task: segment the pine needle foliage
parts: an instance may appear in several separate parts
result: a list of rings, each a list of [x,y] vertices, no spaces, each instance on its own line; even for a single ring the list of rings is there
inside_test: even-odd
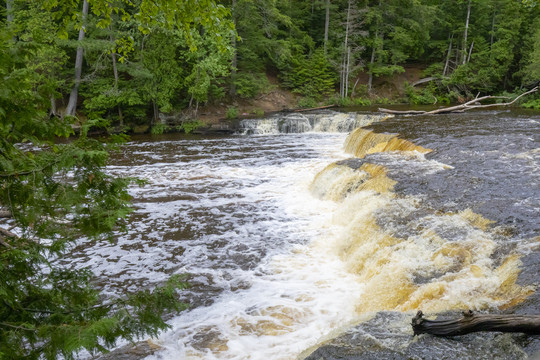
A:
[[[3,32],[0,41],[0,117],[0,209],[10,217],[0,230],[0,358],[55,359],[60,355],[69,360],[80,350],[103,351],[114,345],[118,338],[130,340],[146,334],[155,335],[167,326],[161,316],[166,311],[180,311],[186,307],[175,298],[176,291],[186,286],[180,277],[172,277],[167,284],[152,291],[146,290],[115,299],[104,299],[91,284],[93,274],[88,269],[76,270],[63,268],[57,261],[73,242],[84,237],[90,239],[111,238],[115,230],[125,228],[124,218],[131,212],[127,187],[134,179],[113,177],[103,171],[110,152],[122,138],[116,137],[106,142],[88,137],[88,128],[106,124],[99,120],[90,121],[83,126],[77,138],[61,143],[57,141],[59,136],[66,137],[72,134],[72,119],[49,118],[43,111],[46,101],[39,88],[40,76],[25,65],[35,54],[35,49],[12,49],[10,34]]]

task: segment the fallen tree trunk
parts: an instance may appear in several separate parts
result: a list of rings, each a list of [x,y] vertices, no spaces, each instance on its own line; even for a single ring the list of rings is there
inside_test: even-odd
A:
[[[336,107],[338,105],[332,104],[334,105],[329,105],[317,107],[311,108],[304,108],[292,110],[295,112],[304,112],[314,110],[324,109]]]
[[[436,77],[429,77],[418,80],[411,85],[412,87],[425,83],[430,82],[437,79]]]
[[[498,315],[486,314],[474,314],[470,311],[464,312],[462,318],[451,320],[424,320],[422,311],[418,311],[417,315],[413,318],[411,324],[413,329],[414,335],[424,334],[429,334],[439,336],[456,336],[481,331],[522,333],[536,335],[540,335],[540,315],[515,315],[511,314],[507,315],[503,314]]]
[[[473,109],[494,107],[499,106],[508,106],[513,104],[519,99],[524,96],[535,92],[538,90],[538,86],[518,96],[511,101],[506,103],[484,104],[479,103],[484,100],[493,99],[509,99],[509,97],[501,96],[493,96],[489,95],[481,97],[477,95],[474,99],[462,104],[454,106],[427,111],[410,110],[404,111],[391,110],[389,109],[381,108],[377,109],[382,112],[394,114],[405,114],[412,115],[423,114],[427,115],[447,113],[458,112],[462,112]]]

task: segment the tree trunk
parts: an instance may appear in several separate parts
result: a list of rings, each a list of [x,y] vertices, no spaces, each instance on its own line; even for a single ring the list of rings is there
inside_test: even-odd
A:
[[[351,52],[350,45],[347,49],[347,58],[346,69],[345,88],[345,97],[348,97],[348,89],[350,70],[350,56]]]
[[[118,86],[119,78],[118,74],[117,65],[116,54],[114,50],[111,53],[111,57],[113,70],[114,80],[114,86],[116,90]],[[112,35],[110,37],[111,42],[114,42]]]
[[[6,5],[7,21],[8,25],[10,25],[12,24],[14,20],[13,11],[13,0],[6,0]]]
[[[119,78],[118,74],[117,65],[116,54],[114,50],[111,53],[111,57],[113,70],[114,78],[114,85],[115,91],[118,91],[118,86]],[[119,127],[123,127],[124,123],[123,122],[123,115],[120,104],[117,104],[118,109],[119,121]],[[110,38],[110,42],[114,42],[113,36],[111,34]]]
[[[467,63],[471,62],[470,61],[470,59],[472,52],[474,44],[474,39],[471,44],[470,49],[468,53],[467,59]]]
[[[237,50],[236,35],[232,33],[231,44],[233,50],[233,54],[231,62],[231,78],[230,87],[229,91],[231,96],[236,96],[236,87],[235,83],[237,74]],[[237,24],[236,15],[235,13],[236,9],[236,0],[232,0],[232,5],[231,9],[232,19],[236,29]]]
[[[453,38],[453,33],[449,38],[449,45],[446,58],[445,64],[442,75],[445,76],[446,76],[448,69],[451,55]]]
[[[374,43],[372,49],[370,60],[370,68],[367,89],[368,87],[368,92],[371,93],[373,81],[373,67],[375,62],[376,48],[377,44],[376,44],[378,37],[378,29],[375,34]]]
[[[492,17],[492,22],[490,38],[490,55],[491,57],[491,52],[494,40],[495,24],[495,19],[496,13],[494,9]]]
[[[451,320],[425,320],[420,310],[413,319],[411,324],[415,335],[423,334],[424,333],[439,336],[455,336],[462,335],[474,332],[484,331],[507,332],[517,332],[535,335],[540,335],[540,315],[505,315],[473,314],[473,311],[464,312],[462,318]]]
[[[340,75],[340,98],[344,98],[344,76],[345,66],[344,59],[343,59],[341,64]]]
[[[371,93],[372,89],[373,78],[373,74],[370,70],[369,74],[367,87],[368,93]],[[373,47],[370,61],[371,68],[372,70],[374,62],[375,54],[375,50]]]
[[[57,114],[56,100],[53,94],[50,95],[50,99],[51,107],[49,112],[49,116],[56,116]]]
[[[350,26],[351,4],[352,0],[348,0],[348,4],[346,22],[346,26],[344,42],[343,65],[342,76],[342,80],[341,89],[342,87],[341,96],[342,98],[346,97],[347,87],[346,80],[347,82],[348,76],[349,66],[348,61],[349,49],[348,42]]]
[[[78,91],[81,80],[83,59],[83,47],[79,44],[76,55],[75,68],[75,83],[72,89],[66,110],[66,115],[75,116],[77,104],[78,96]],[[81,28],[79,32],[78,41],[80,42],[84,40],[85,34],[85,28],[86,18],[88,14],[88,0],[83,0],[82,19],[82,24]]]
[[[330,12],[330,0],[326,0],[325,9],[326,9],[325,20],[324,40],[324,53],[326,56],[327,52],[328,34],[329,30]]]
[[[467,12],[466,21],[464,33],[463,48],[463,65],[466,64],[467,54],[467,43],[468,31],[470,15],[471,5],[471,0],[468,1]]]
[[[377,21],[375,35],[372,47],[372,50],[370,60],[370,65],[368,83],[368,93],[371,93],[373,84],[373,69],[376,58],[377,51],[378,46],[379,32],[381,29],[379,21]],[[379,0],[377,5],[379,9],[382,9],[382,2],[383,1]],[[382,33],[381,36],[384,37],[384,33]]]
[[[151,123],[151,127],[152,126],[156,125],[159,121],[159,113],[157,105],[155,101],[152,101],[153,107],[153,115]]]
[[[13,1],[15,0],[6,0],[6,23],[8,30],[11,29],[14,21],[14,16],[13,11],[14,13],[13,5]],[[17,42],[17,36],[13,35],[12,38],[13,42]]]
[[[325,109],[336,107],[338,105],[332,104],[334,105],[327,105],[318,107],[310,108],[304,108],[292,110],[295,112],[305,112],[314,110]]]
[[[351,93],[351,97],[354,97],[355,95],[355,90],[360,79],[361,78],[357,78],[357,80],[356,80]]]

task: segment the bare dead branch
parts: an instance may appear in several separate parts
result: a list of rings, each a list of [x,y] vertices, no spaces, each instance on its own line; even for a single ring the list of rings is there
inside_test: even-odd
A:
[[[424,320],[422,311],[418,311],[411,324],[415,335],[423,334],[424,333],[439,336],[455,336],[462,335],[474,332],[486,331],[493,332],[517,332],[536,335],[540,334],[540,315],[488,314],[474,314],[471,310],[464,312],[462,317],[458,319],[444,320]]]
[[[424,83],[425,83],[433,81],[438,79],[435,77],[426,77],[428,78],[423,78],[417,81],[410,85],[413,87]]]
[[[459,105],[427,111],[410,110],[404,111],[399,111],[381,108],[378,110],[385,113],[398,114],[404,114],[415,115],[422,114],[429,115],[447,113],[458,112],[462,112],[473,109],[482,108],[487,108],[499,106],[509,106],[513,104],[522,97],[535,92],[538,91],[538,85],[532,89],[518,96],[511,101],[510,102],[493,104],[481,104],[482,101],[490,99],[509,99],[509,97],[499,96],[495,96],[487,95],[478,98],[479,94],[472,100]]]
[[[403,110],[405,111],[398,110],[394,110],[382,108],[379,108],[378,111],[391,114],[401,114],[408,115],[425,114],[426,112],[427,111],[415,110]]]
[[[19,239],[19,236],[12,232],[8,230],[1,227],[0,228],[0,235],[4,236],[3,237]]]
[[[0,240],[0,245],[6,248],[11,249],[13,248],[10,244],[1,239]]]

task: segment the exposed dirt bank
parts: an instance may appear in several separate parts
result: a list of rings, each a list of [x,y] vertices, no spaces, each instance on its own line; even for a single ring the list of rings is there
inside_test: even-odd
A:
[[[299,96],[286,89],[281,88],[277,79],[275,76],[268,76],[269,88],[267,92],[254,99],[244,99],[238,98],[209,105],[200,108],[197,115],[198,119],[207,124],[217,124],[223,121],[226,117],[227,109],[233,107],[237,109],[239,117],[260,116],[265,113],[294,109],[299,108],[298,104]],[[406,65],[404,73],[381,77],[374,78],[372,91],[369,95],[365,91],[369,77],[367,73],[360,73],[353,83],[358,80],[355,96],[371,98],[375,102],[381,98],[395,101],[404,97],[405,87],[406,83],[412,84],[422,78],[423,67],[418,65]]]

